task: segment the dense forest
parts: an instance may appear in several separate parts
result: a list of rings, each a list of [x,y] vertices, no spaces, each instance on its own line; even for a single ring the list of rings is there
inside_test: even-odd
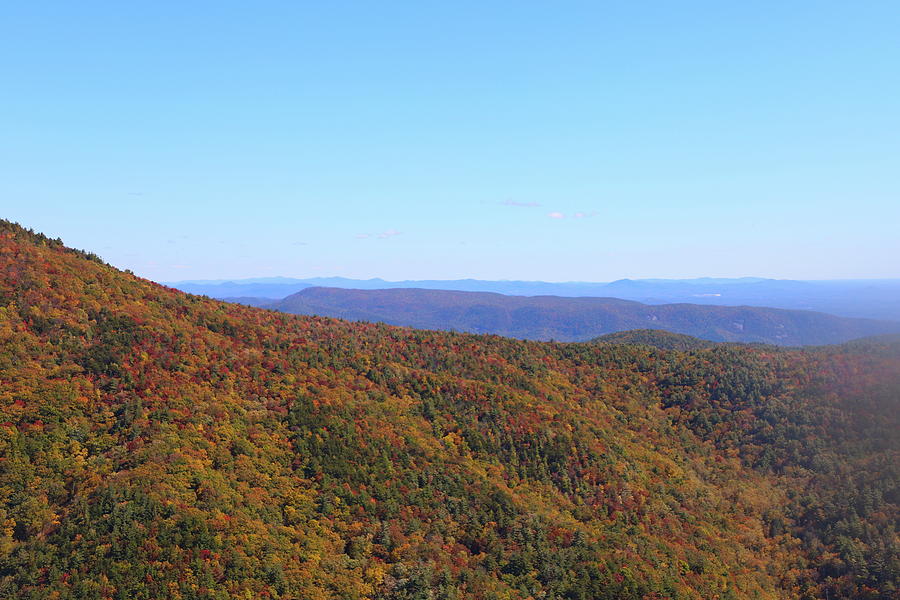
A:
[[[0,597],[30,599],[376,599],[582,599],[897,598],[900,575],[897,526],[900,497],[900,339],[876,338],[840,346],[800,349],[733,345],[654,347],[645,333],[635,343],[544,343],[289,315],[189,295],[118,271],[95,256],[5,221],[0,226]]]

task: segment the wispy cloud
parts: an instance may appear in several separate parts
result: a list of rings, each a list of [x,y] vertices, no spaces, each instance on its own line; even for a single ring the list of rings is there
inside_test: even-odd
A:
[[[570,214],[569,216],[572,218],[579,219],[590,218],[598,215],[598,211],[581,211]],[[568,218],[566,214],[558,211],[554,211],[547,214],[548,217],[554,219],[563,219]]]
[[[357,239],[386,239],[401,235],[402,232],[395,229],[390,229],[376,234],[368,233],[360,233],[353,236]]]
[[[511,207],[518,207],[529,208],[540,207],[542,204],[535,202],[523,202],[511,200],[506,200],[498,203],[501,205]]]

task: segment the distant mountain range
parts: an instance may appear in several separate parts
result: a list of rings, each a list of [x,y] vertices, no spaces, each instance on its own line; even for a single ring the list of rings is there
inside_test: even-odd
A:
[[[815,312],[756,307],[705,306],[693,304],[650,305],[614,298],[570,298],[554,296],[509,296],[494,293],[415,289],[364,290],[315,287],[302,290],[280,301],[256,303],[267,308],[295,314],[335,317],[355,321],[369,321],[419,328],[499,335],[522,339],[568,341],[586,341],[605,334],[635,329],[656,329],[694,336],[712,341],[762,343],[785,345],[812,345],[838,343],[860,337],[900,332],[900,323],[841,317]],[[241,303],[254,304],[255,299],[244,299]]]
[[[846,317],[900,320],[900,279],[808,281],[757,278],[639,279],[624,279],[608,283],[519,281],[451,280],[390,281],[380,279],[359,280],[336,277],[297,279],[276,277],[238,280],[196,280],[176,282],[166,284],[183,291],[223,299],[241,298],[247,304],[264,304],[268,300],[279,300],[308,287],[327,287],[353,289],[388,289],[407,288],[483,292],[522,296],[603,297],[631,300],[649,304],[687,303],[722,306],[762,306],[789,309],[818,311]]]

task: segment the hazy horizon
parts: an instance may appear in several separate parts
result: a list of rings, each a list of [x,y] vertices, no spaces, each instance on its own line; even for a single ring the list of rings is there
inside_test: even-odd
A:
[[[254,283],[275,283],[280,280],[287,281],[298,281],[340,279],[364,281],[383,281],[387,283],[398,283],[422,281],[483,281],[562,284],[608,284],[623,281],[648,282],[697,282],[707,280],[726,283],[730,283],[744,280],[763,281],[792,281],[812,283],[843,282],[889,282],[900,281],[900,277],[862,278],[804,279],[777,278],[758,276],[747,276],[725,277],[705,276],[670,278],[644,277],[624,277],[607,281],[585,280],[510,279],[503,278],[493,279],[486,279],[471,277],[463,277],[451,279],[439,278],[405,279],[390,279],[376,276],[364,278],[346,277],[335,275],[319,275],[306,276],[288,276],[278,275],[259,277],[229,278],[203,279],[204,278],[165,281],[161,280],[153,280],[162,283],[220,283],[230,282],[239,283],[243,282]]]

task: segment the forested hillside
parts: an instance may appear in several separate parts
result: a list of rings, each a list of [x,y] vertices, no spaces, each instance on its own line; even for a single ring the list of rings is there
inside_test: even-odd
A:
[[[433,599],[897,598],[900,573],[897,531],[900,471],[900,344],[891,338],[806,350],[722,346],[676,351],[643,345],[543,343],[288,315],[188,295],[118,271],[91,254],[68,249],[59,242],[0,221],[0,598],[117,599],[335,598]]]

